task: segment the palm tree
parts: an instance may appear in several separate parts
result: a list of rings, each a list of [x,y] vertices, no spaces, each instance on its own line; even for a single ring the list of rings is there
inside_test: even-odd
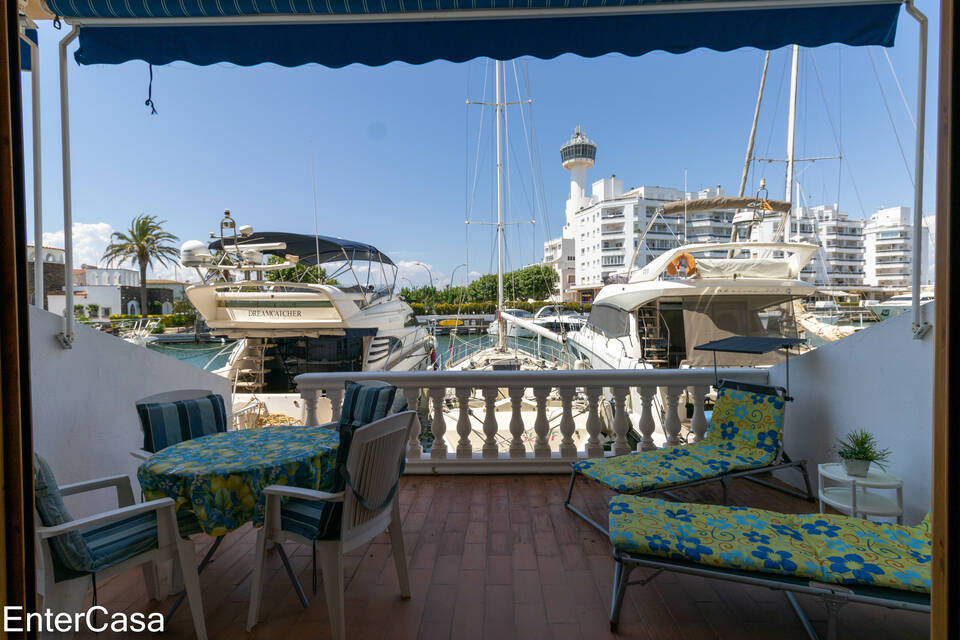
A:
[[[155,216],[144,214],[134,218],[127,233],[115,232],[111,235],[111,244],[104,250],[103,259],[109,267],[115,264],[121,265],[128,261],[138,264],[140,272],[140,305],[141,317],[146,317],[148,312],[146,275],[148,267],[152,266],[152,261],[156,260],[161,266],[166,266],[168,261],[175,261],[179,256],[178,249],[169,243],[178,241],[177,237],[163,230],[162,226],[167,221],[159,220]]]

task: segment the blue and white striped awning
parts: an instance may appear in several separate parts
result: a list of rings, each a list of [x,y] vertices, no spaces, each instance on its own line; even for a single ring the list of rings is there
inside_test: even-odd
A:
[[[382,65],[396,60],[416,64],[441,59],[460,62],[483,56],[505,60],[529,55],[548,59],[567,52],[590,57],[616,52],[635,57],[654,50],[680,53],[703,47],[722,52],[748,46],[768,50],[791,44],[813,47],[833,43],[893,46],[901,0],[45,0],[49,11],[80,27],[80,45],[75,57],[81,64],[113,64],[140,59],[158,65],[180,60],[201,65],[223,62],[249,66],[269,61],[286,67],[315,62],[333,68],[355,63]]]

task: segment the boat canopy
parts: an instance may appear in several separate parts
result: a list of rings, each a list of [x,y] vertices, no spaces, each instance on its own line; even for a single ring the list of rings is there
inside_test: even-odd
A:
[[[718,197],[676,201],[665,204],[663,210],[663,215],[676,215],[686,213],[720,210],[745,209],[758,209],[766,211],[783,212],[789,212],[792,207],[790,202],[754,198],[722,196]]]
[[[371,245],[354,241],[330,237],[278,232],[257,232],[250,236],[240,238],[237,245],[241,249],[246,245],[277,243],[285,243],[285,249],[269,249],[260,251],[265,254],[277,256],[282,258],[288,255],[297,256],[299,263],[311,266],[328,262],[349,261],[362,261],[379,262],[385,265],[394,265],[390,258]],[[224,250],[219,239],[207,245],[211,251]],[[227,240],[227,251],[232,248],[231,240]]]
[[[396,61],[418,64],[440,59],[461,62],[483,56],[504,60],[531,55],[545,60],[567,52],[591,58],[615,52],[634,57],[656,50],[680,53],[703,47],[722,52],[749,46],[768,51],[792,44],[810,47],[832,44],[893,46],[901,0],[585,0],[573,4],[542,0],[434,0],[426,3],[421,0],[269,0],[177,0],[44,0],[47,10],[79,28],[80,45],[74,56],[80,64],[116,64],[139,59],[156,66],[181,61],[202,65],[226,62],[246,66],[268,62],[290,67],[315,62],[335,69],[354,63],[376,66]]]

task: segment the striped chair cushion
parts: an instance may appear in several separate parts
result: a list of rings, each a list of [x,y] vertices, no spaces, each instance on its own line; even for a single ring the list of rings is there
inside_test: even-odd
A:
[[[64,503],[54,475],[47,462],[41,456],[34,454],[34,473],[35,505],[42,524],[48,527],[64,524],[73,520]],[[64,566],[77,571],[83,571],[94,563],[91,552],[80,532],[70,532],[51,539],[51,550],[56,559]]]
[[[213,394],[204,397],[170,402],[136,404],[144,436],[144,450],[154,453],[174,444],[206,435],[226,431],[228,425],[224,401],[221,395]]]
[[[392,413],[396,392],[396,388],[390,385],[382,386],[369,386],[352,382],[347,382],[339,423],[340,431],[347,425],[353,428],[362,426],[383,418]]]
[[[382,386],[369,386],[347,381],[343,405],[338,426],[340,437],[336,460],[336,471],[330,492],[337,492],[345,490],[345,481],[339,470],[346,464],[354,430],[393,413],[401,403],[395,402],[396,388],[390,385]],[[343,503],[327,503],[290,498],[281,509],[281,528],[314,540],[334,540],[339,538]]]

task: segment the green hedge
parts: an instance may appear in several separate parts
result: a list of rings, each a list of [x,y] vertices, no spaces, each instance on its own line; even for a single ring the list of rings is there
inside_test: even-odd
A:
[[[461,305],[442,303],[431,305],[430,313],[437,315],[463,315],[492,314],[496,312],[497,307],[496,302],[484,302],[480,303],[465,303]],[[522,309],[533,312],[544,306],[552,304],[545,301],[530,302],[520,301],[509,301],[504,303],[506,308]],[[417,302],[409,302],[411,307],[416,315],[425,315],[427,312],[423,303]],[[564,303],[560,306],[576,311],[581,311],[581,305],[577,303]],[[583,312],[589,312],[591,305],[586,303],[582,306]]]

